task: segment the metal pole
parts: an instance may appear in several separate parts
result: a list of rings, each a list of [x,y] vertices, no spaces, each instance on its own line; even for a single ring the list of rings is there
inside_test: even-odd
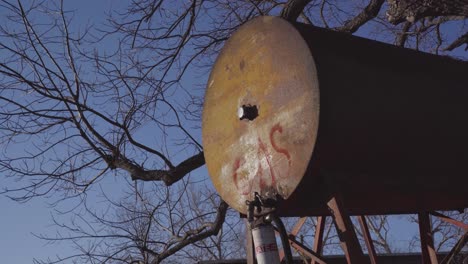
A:
[[[454,261],[453,259],[463,248],[468,242],[468,230],[459,240],[452,249],[449,253],[443,260],[441,263],[442,264],[448,264],[453,262]]]
[[[335,196],[330,199],[328,203],[328,207],[330,208],[337,230],[340,241],[341,246],[345,254],[346,258],[348,264],[355,263],[365,263],[365,259],[360,245],[357,237],[350,217],[345,210],[339,197]]]
[[[358,216],[358,220],[361,227],[362,232],[368,251],[369,256],[371,263],[372,264],[377,264],[377,256],[374,245],[373,246],[373,241],[371,237],[365,216],[360,215],[362,216]]]
[[[315,234],[314,239],[313,251],[317,253],[318,255],[322,255],[323,241],[323,237],[326,221],[326,216],[318,216],[317,219]],[[311,264],[318,264],[317,260],[313,260],[312,259]]]
[[[421,245],[422,259],[423,263],[437,264],[438,262],[434,246],[433,237],[431,227],[431,220],[429,214],[426,212],[420,212],[418,215]]]

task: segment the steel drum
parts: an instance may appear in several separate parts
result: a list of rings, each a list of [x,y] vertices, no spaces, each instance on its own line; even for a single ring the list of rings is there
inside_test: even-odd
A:
[[[340,195],[350,214],[380,214],[407,213],[431,210],[449,210],[466,208],[468,204],[468,63],[414,51],[303,24],[293,24],[276,17],[259,17],[241,26],[225,44],[213,67],[207,86],[204,105],[202,134],[206,164],[214,186],[221,196],[232,207],[244,215],[247,209],[246,200],[252,200],[255,191],[263,197],[279,199],[279,214],[286,216],[308,216],[329,214],[326,204],[332,195]]]

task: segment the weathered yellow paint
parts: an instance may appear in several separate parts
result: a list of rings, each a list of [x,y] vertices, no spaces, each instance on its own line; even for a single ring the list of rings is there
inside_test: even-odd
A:
[[[270,198],[278,194],[286,200],[297,186],[303,177],[312,154],[317,134],[319,107],[319,93],[317,75],[314,62],[306,43],[294,27],[280,18],[268,17],[260,17],[245,24],[227,41],[213,68],[208,82],[203,113],[203,141],[205,157],[210,176],[216,189],[224,200],[232,207],[242,213],[246,213],[245,200],[252,200],[255,191]],[[238,119],[237,110],[244,105],[254,105],[258,107],[259,116],[252,121]]]

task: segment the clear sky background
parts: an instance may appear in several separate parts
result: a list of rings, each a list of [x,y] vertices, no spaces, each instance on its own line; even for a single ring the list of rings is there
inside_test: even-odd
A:
[[[73,251],[72,245],[66,244],[48,244],[44,241],[34,236],[33,234],[43,234],[54,235],[57,229],[53,226],[51,216],[55,208],[50,205],[51,200],[40,198],[36,198],[24,203],[18,203],[11,200],[4,196],[0,196],[0,263],[18,264],[29,263],[33,263],[34,258],[42,260],[49,258],[53,258],[58,254],[62,256],[72,255]],[[73,25],[83,26],[89,23],[97,25],[104,22],[105,16],[105,12],[109,12],[118,6],[127,3],[127,1],[105,0],[87,0],[69,1],[65,0],[65,6],[67,10],[74,10],[75,14],[73,18]],[[5,17],[0,9],[0,21]],[[2,180],[0,184],[13,184]]]
[[[19,264],[24,263],[33,263],[33,258],[42,259],[52,258],[57,254],[64,256],[74,253],[71,245],[65,244],[58,244],[48,245],[43,241],[35,237],[32,233],[39,234],[49,234],[53,235],[56,231],[55,227],[51,224],[51,215],[55,208],[51,207],[46,200],[39,198],[34,199],[26,203],[21,204],[10,200],[4,196],[0,196],[0,251],[1,263]],[[80,0],[76,1],[65,1],[65,5],[67,9],[75,10],[74,24],[85,24],[89,22],[93,24],[103,23],[105,17],[104,13],[118,6],[124,5],[128,1],[96,0]],[[408,242],[417,232],[417,226],[408,222],[406,218],[398,217],[393,217],[391,224],[392,228],[391,241],[402,251],[406,251]],[[118,190],[119,183],[114,179],[110,179],[101,184],[108,183],[113,186]]]

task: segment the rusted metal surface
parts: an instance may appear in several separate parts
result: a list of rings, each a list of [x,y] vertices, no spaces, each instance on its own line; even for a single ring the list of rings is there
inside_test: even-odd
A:
[[[373,264],[377,264],[377,256],[373,242],[367,223],[365,216],[358,216],[358,221],[360,225],[363,236],[368,250],[368,254],[370,259],[370,263]]]
[[[315,234],[314,238],[313,251],[317,253],[318,255],[322,255],[323,247],[323,237],[325,228],[326,220],[326,216],[318,216],[317,219]],[[311,261],[311,264],[317,264],[319,263],[315,261]]]
[[[442,260],[441,264],[449,264],[454,262],[454,257],[455,259],[456,255],[460,253],[464,247],[468,242],[468,232],[467,230],[464,234],[455,245],[446,257]]]
[[[296,237],[302,227],[306,221],[307,219],[307,217],[303,217],[299,218],[289,234],[289,236],[291,236]],[[282,262],[285,256],[284,249],[281,249],[279,253],[280,257],[280,259]]]
[[[292,247],[299,252],[300,252],[304,255],[309,258],[316,263],[322,264],[326,264],[326,262],[323,258],[323,257],[319,255],[315,252],[306,247],[305,245],[296,240],[297,239],[293,236],[290,236],[289,239],[291,247]]]
[[[464,223],[460,221],[458,221],[450,217],[440,213],[434,211],[429,213],[434,216],[435,216],[448,223],[452,224],[465,230],[468,231],[468,224]]]
[[[421,247],[422,257],[422,263],[438,264],[438,260],[434,246],[434,241],[432,231],[432,226],[429,214],[425,212],[418,213],[419,227]]]
[[[333,196],[328,203],[328,206],[330,210],[337,230],[338,236],[340,240],[340,244],[345,254],[346,259],[348,264],[355,263],[366,263],[364,255],[360,245],[350,217],[344,208],[343,204],[339,196]]]
[[[299,211],[308,209],[308,213],[318,212],[321,206],[328,197],[326,182],[332,177],[334,185],[339,185],[349,213],[366,215],[373,214],[412,213],[422,210],[450,210],[468,207],[468,196],[465,191],[468,184],[468,118],[468,63],[414,51],[304,25],[296,24],[297,28],[311,49],[316,65],[320,91],[320,120],[318,136],[308,171],[297,190],[288,201]],[[318,191],[311,193],[311,187]]]
[[[290,234],[294,236],[298,236],[297,235],[302,227],[305,223],[307,219],[307,217],[302,217],[298,219],[298,220],[291,231],[291,233]]]
[[[203,113],[203,140],[206,163],[214,186],[224,200],[232,207],[245,214],[246,210],[245,200],[253,200],[253,193],[258,192],[264,197],[274,197],[278,195],[285,199],[289,197],[303,177],[310,159],[316,137],[318,122],[318,84],[312,57],[306,44],[292,25],[282,20],[270,17],[250,21],[239,29],[226,43],[213,68],[208,82]],[[252,121],[247,118],[241,120],[243,107],[257,107],[258,115]]]
[[[285,216],[316,216],[329,214],[326,205],[332,193],[328,181],[339,186],[348,213],[354,215],[413,213],[420,211],[453,210],[468,207],[466,188],[468,184],[468,98],[468,63],[418,52],[301,24],[291,24],[279,18],[259,17],[245,24],[228,40],[214,66],[208,83],[203,114],[203,140],[207,167],[215,187],[223,199],[240,212],[245,214],[245,200],[251,200],[254,192],[270,197],[278,195],[285,199],[279,209],[279,214]]]

